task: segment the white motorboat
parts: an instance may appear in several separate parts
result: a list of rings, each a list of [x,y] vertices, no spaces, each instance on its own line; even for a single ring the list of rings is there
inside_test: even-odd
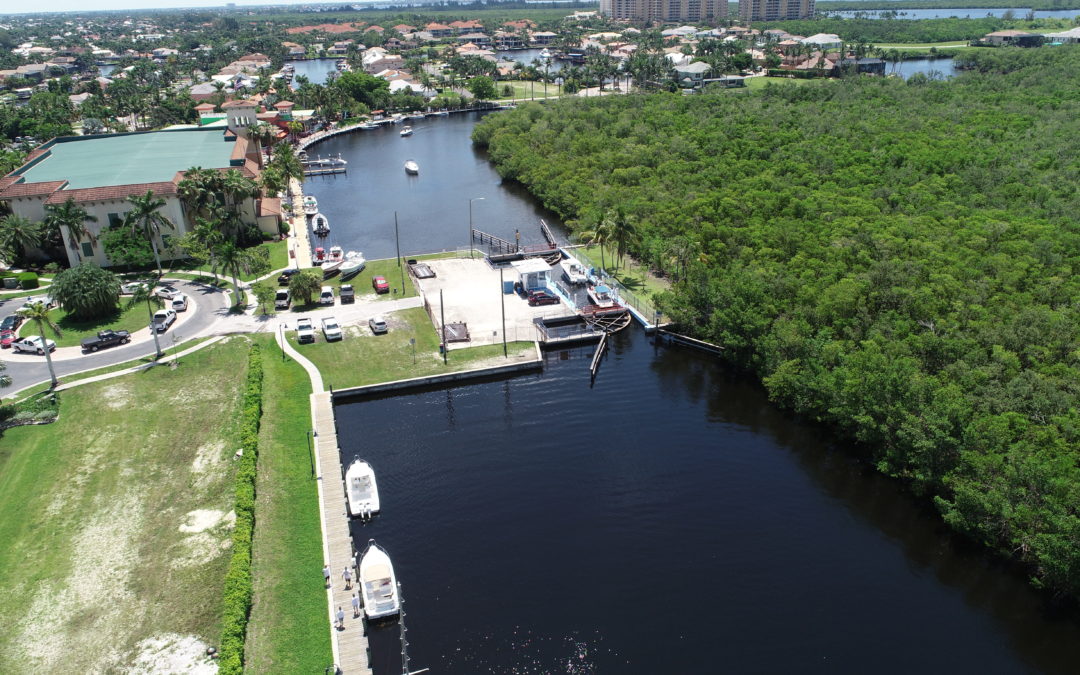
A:
[[[330,231],[328,220],[324,214],[316,213],[312,218],[312,231],[318,236],[327,236]]]
[[[318,157],[314,160],[304,160],[306,165],[315,166],[343,166],[347,165],[347,161],[343,159],[340,154],[336,157],[332,157],[324,158]]]
[[[373,122],[366,122],[368,123],[360,124],[360,129],[371,130],[379,128],[379,125]]]
[[[349,467],[345,475],[346,487],[349,511],[352,517],[369,518],[380,510],[380,502],[376,479],[373,469],[367,462],[358,458]]]
[[[358,577],[363,597],[364,612],[369,621],[397,616],[400,611],[400,599],[398,593],[396,576],[389,555],[371,539],[361,558],[359,565]]]
[[[411,126],[406,126],[399,132],[401,137],[405,137],[413,135],[413,130]]]
[[[313,216],[318,213],[318,204],[316,198],[309,195],[304,197],[303,202],[303,210],[306,215]]]
[[[366,262],[361,252],[354,251],[350,251],[345,254],[345,259],[340,269],[342,280],[346,280],[357,274],[365,268]]]
[[[433,114],[437,116],[449,116],[449,112],[445,110],[441,110],[434,113]]]
[[[327,256],[321,267],[325,278],[329,277],[338,272],[345,262],[343,250],[340,246],[336,246],[331,247]]]
[[[407,115],[408,120],[409,119],[424,119],[426,116],[426,114],[421,112],[416,112],[418,113],[414,113]]]
[[[415,160],[409,159],[404,164],[404,168],[406,173],[412,175],[417,175],[419,172],[419,167]]]
[[[539,58],[543,60],[552,60],[552,53],[546,47],[540,52]]]
[[[585,284],[588,279],[587,272],[583,265],[571,258],[560,261],[560,265],[564,275],[569,283],[573,285],[578,285]]]
[[[587,293],[593,304],[602,308],[613,307],[616,303],[615,297],[611,289],[607,285],[599,284],[588,288]]]

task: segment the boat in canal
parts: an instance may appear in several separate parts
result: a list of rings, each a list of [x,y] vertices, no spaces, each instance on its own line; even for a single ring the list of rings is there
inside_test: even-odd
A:
[[[358,576],[363,597],[364,613],[369,621],[396,617],[400,611],[400,601],[398,593],[396,576],[389,555],[371,539],[360,560]]]
[[[561,260],[560,264],[563,274],[569,283],[573,285],[581,285],[586,283],[588,278],[586,270],[582,264],[571,258]]]
[[[415,112],[407,115],[407,119],[424,119],[426,116],[426,114],[422,112]]]
[[[313,253],[312,262],[313,266],[319,266],[323,264],[326,260],[326,253],[324,247],[317,247]]]
[[[380,125],[373,122],[367,122],[360,125],[359,124],[359,128],[366,130],[373,130],[379,128]]]
[[[314,196],[308,195],[303,198],[303,210],[306,215],[311,216],[318,214],[318,204],[317,200]]]
[[[330,231],[327,217],[320,212],[315,214],[312,218],[312,230],[317,236],[324,237],[328,235]]]
[[[404,165],[405,172],[410,175],[418,175],[419,171],[419,166],[415,160],[410,159],[405,162]]]
[[[380,502],[376,478],[372,467],[364,460],[356,458],[346,471],[345,478],[349,511],[351,516],[369,519],[380,510]]]
[[[364,269],[366,265],[366,261],[361,252],[355,251],[350,251],[345,254],[345,258],[340,268],[340,271],[342,280],[346,280],[354,276]]]
[[[587,289],[587,293],[593,305],[602,308],[615,307],[616,300],[612,291],[608,286],[601,284],[591,286]]]
[[[411,126],[406,126],[399,132],[401,137],[405,137],[413,135],[413,130]]]

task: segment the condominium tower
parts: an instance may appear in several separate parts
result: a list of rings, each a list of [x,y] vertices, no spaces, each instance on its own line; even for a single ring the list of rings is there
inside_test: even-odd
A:
[[[615,19],[643,20],[671,22],[707,22],[727,17],[727,0],[600,0],[600,10],[603,15]]]
[[[742,22],[759,21],[791,20],[811,18],[815,11],[815,0],[739,0],[739,17]]]

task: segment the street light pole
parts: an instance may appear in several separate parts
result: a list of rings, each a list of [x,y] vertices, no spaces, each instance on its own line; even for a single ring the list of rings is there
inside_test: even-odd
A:
[[[500,274],[500,296],[502,320],[502,334],[504,350],[504,357],[508,357],[505,314],[505,291],[503,274],[504,268],[500,266],[499,270]]]
[[[473,237],[473,202],[476,201],[484,200],[484,197],[475,197],[470,199],[469,200],[469,236],[470,254],[470,258],[472,257],[473,245],[472,247]]]

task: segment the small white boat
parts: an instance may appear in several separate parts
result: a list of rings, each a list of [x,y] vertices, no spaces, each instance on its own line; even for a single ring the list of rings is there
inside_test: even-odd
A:
[[[412,175],[417,175],[419,172],[419,167],[415,160],[407,160],[404,164],[404,168],[406,173]]]
[[[361,252],[354,251],[350,251],[345,255],[345,259],[340,269],[342,280],[345,280],[354,276],[364,269],[366,262]]]
[[[358,578],[361,587],[365,615],[370,620],[392,617],[400,613],[400,601],[398,593],[396,576],[389,555],[371,539],[361,558],[359,565]]]
[[[303,210],[306,215],[313,216],[318,213],[318,204],[315,196],[304,196],[303,203]]]
[[[379,128],[379,125],[373,122],[366,122],[368,123],[360,124],[360,129],[371,130]]]
[[[312,262],[313,266],[321,266],[326,260],[326,253],[324,247],[317,247],[314,252],[312,258]]]
[[[380,510],[380,502],[376,479],[372,467],[364,460],[356,459],[349,467],[345,474],[345,478],[349,512],[353,517],[369,518]]]
[[[587,293],[593,304],[602,308],[612,307],[616,304],[616,300],[611,289],[605,285],[600,284],[588,288]]]
[[[347,161],[343,159],[340,154],[336,157],[329,157],[324,159],[320,156],[313,160],[305,160],[307,165],[318,166],[343,166],[347,165]]]
[[[449,112],[445,110],[441,110],[434,113],[433,114],[437,116],[449,116]]]
[[[573,285],[578,285],[585,284],[588,278],[586,268],[575,260],[571,258],[562,260],[560,263],[563,273],[569,283]]]
[[[424,119],[426,116],[426,114],[421,112],[416,112],[418,113],[414,113],[407,115],[408,120],[409,119]]]
[[[544,60],[548,60],[552,59],[552,54],[546,47],[540,52],[539,58]]]
[[[399,132],[401,137],[405,137],[413,135],[413,130],[411,126],[406,126]]]
[[[328,258],[328,262],[344,262],[344,250],[339,246],[335,245],[330,247]]]
[[[324,214],[316,213],[312,218],[312,229],[315,234],[319,236],[327,236],[330,231],[328,220]]]

